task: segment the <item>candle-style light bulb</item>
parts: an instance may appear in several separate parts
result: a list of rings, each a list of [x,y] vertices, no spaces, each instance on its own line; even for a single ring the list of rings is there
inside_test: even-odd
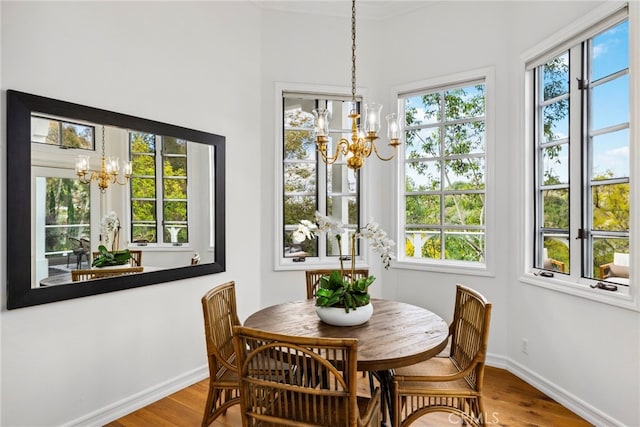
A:
[[[380,120],[380,113],[382,108],[381,104],[372,103],[370,104],[365,104],[365,131],[368,133],[378,133],[381,127]]]
[[[386,116],[388,126],[387,131],[387,135],[388,139],[393,140],[400,139],[401,135],[401,123],[398,118],[396,113],[392,113]]]
[[[123,167],[123,173],[126,177],[130,177],[132,174],[132,162],[130,161],[125,161]]]
[[[318,108],[313,110],[313,112],[315,119],[314,129],[316,136],[328,136],[329,130],[329,110],[322,108]]]
[[[90,156],[80,155],[76,157],[76,173],[79,174],[83,174],[87,173],[90,168],[89,157]]]

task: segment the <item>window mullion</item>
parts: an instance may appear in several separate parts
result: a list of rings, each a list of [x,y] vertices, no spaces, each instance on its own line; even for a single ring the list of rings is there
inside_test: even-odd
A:
[[[327,199],[328,195],[327,180],[328,167],[326,163],[322,161],[320,154],[316,150],[316,171],[317,175],[316,184],[316,195],[317,211],[326,214],[327,212]],[[328,261],[327,252],[326,236],[317,238],[318,250],[318,257],[321,263],[327,261]],[[323,99],[318,99],[316,102],[316,108],[327,108],[328,101]],[[331,146],[333,148],[333,140]]]
[[[577,238],[580,228],[587,228],[588,214],[585,210],[583,215],[583,207],[588,206],[588,193],[584,192],[587,172],[586,158],[583,154],[583,147],[586,147],[587,130],[584,119],[587,113],[586,91],[579,89],[580,80],[585,79],[583,72],[584,68],[583,64],[584,60],[582,45],[579,45],[569,50],[569,91],[570,95],[569,102],[569,168],[570,172],[569,189],[569,223],[570,275],[573,280],[579,280],[584,265],[583,258],[583,250],[589,246],[587,242],[590,237]]]
[[[159,244],[164,243],[164,228],[163,205],[163,172],[162,143],[163,145],[162,137],[156,135],[156,151],[155,155],[156,175],[156,216],[157,220],[156,225],[156,242]]]

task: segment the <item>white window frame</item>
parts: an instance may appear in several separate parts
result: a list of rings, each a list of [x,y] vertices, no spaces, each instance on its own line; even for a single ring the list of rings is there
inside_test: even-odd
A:
[[[619,287],[617,292],[591,288],[590,284],[597,283],[597,280],[586,279],[570,280],[569,276],[559,274],[552,277],[544,277],[540,275],[540,270],[534,267],[534,233],[535,222],[533,205],[534,199],[534,165],[533,112],[533,70],[527,70],[527,64],[540,63],[542,59],[559,53],[570,45],[591,37],[601,31],[601,23],[628,5],[629,33],[630,124],[629,160],[630,204],[631,212],[637,212],[640,207],[640,196],[635,188],[635,177],[640,169],[640,160],[637,155],[640,142],[640,130],[637,118],[640,113],[640,56],[638,52],[640,48],[640,4],[612,2],[595,9],[524,53],[521,57],[520,65],[523,76],[521,90],[523,100],[519,116],[524,144],[520,145],[520,157],[524,161],[522,165],[521,194],[519,222],[520,235],[519,256],[520,281],[525,284],[537,286],[599,302],[640,312],[640,302],[638,295],[637,277],[633,266],[638,264],[640,257],[636,248],[640,248],[640,233],[630,231],[629,242],[631,256],[630,263],[630,287]],[[630,230],[636,230],[637,224],[632,213],[630,223]],[[575,227],[572,227],[570,238],[574,238]],[[592,35],[584,38],[584,34]]]
[[[397,184],[396,189],[398,198],[396,204],[396,239],[398,247],[398,253],[397,258],[393,264],[395,268],[493,277],[495,266],[495,241],[494,237],[495,227],[495,159],[494,140],[495,118],[494,102],[495,96],[495,71],[493,67],[488,67],[435,78],[405,85],[397,86],[392,89],[392,95],[403,112],[403,94],[427,92],[444,87],[461,87],[466,84],[483,80],[485,85],[485,150],[484,154],[485,172],[485,262],[477,262],[420,258],[412,258],[404,256],[404,240],[405,214],[404,210],[405,144],[401,145],[398,153]]]
[[[283,96],[287,93],[306,93],[323,99],[332,95],[342,97],[351,97],[351,88],[339,86],[313,85],[296,83],[276,82],[275,87],[274,100],[275,122],[275,139],[274,174],[275,182],[274,187],[276,192],[274,232],[273,240],[274,248],[274,271],[287,270],[330,269],[339,267],[338,257],[306,257],[304,262],[295,262],[293,258],[282,256],[284,243],[283,239],[284,219],[283,205],[281,200],[283,184],[283,125]],[[360,224],[365,224],[367,202],[366,197],[366,191],[368,176],[367,167],[360,170],[360,205],[359,220]],[[368,262],[369,250],[360,245],[360,253],[356,258],[356,268],[369,268]],[[357,88],[358,98],[364,103],[366,98],[366,90]],[[324,253],[326,245],[321,234],[318,249],[320,253]],[[326,175],[319,174],[319,180]]]
[[[192,226],[193,222],[192,218],[193,204],[191,176],[192,176],[193,158],[189,151],[189,145],[193,142],[187,141],[186,165],[187,169],[187,173],[186,177],[187,183],[187,222],[186,226],[189,238],[187,242],[177,245],[173,245],[170,241],[164,242],[164,214],[163,210],[164,196],[163,187],[164,173],[163,166],[164,156],[163,151],[164,143],[162,135],[154,134],[156,149],[154,153],[156,195],[155,199],[156,205],[156,242],[142,243],[134,243],[132,238],[133,228],[133,199],[131,189],[131,183],[127,184],[128,192],[128,201],[130,208],[128,215],[129,241],[128,247],[134,249],[145,248],[145,250],[152,250],[156,248],[164,250],[170,249],[176,251],[182,251],[191,250],[192,242],[194,238],[192,234],[193,230]],[[128,152],[130,157],[132,157],[130,138],[130,133],[147,133],[131,130],[127,130],[127,136]],[[208,239],[210,245],[213,240]]]

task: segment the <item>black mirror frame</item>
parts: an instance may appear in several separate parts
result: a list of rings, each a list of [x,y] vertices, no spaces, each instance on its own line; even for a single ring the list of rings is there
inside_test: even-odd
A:
[[[7,104],[7,237],[6,241],[7,281],[6,285],[7,309],[13,309],[83,297],[222,272],[226,269],[225,252],[225,137],[213,134],[114,112],[11,90],[6,91]],[[215,146],[215,220],[214,224],[215,240],[215,258],[213,263],[202,264],[83,282],[77,285],[73,284],[44,287],[35,289],[31,287],[31,227],[30,214],[25,213],[25,206],[31,213],[31,112],[46,113],[61,117],[74,118],[97,123],[181,138],[190,141]]]

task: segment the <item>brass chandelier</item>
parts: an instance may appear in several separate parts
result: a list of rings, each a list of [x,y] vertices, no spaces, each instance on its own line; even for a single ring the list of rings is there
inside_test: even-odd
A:
[[[364,125],[359,127],[358,122],[359,116],[356,99],[356,11],[355,0],[352,0],[352,17],[351,21],[352,49],[351,87],[352,97],[349,107],[349,112],[348,116],[351,120],[351,140],[340,138],[335,148],[335,153],[331,156],[327,154],[327,145],[329,141],[329,110],[325,108],[319,108],[312,110],[315,117],[314,129],[316,136],[317,150],[326,164],[334,164],[341,154],[346,157],[346,163],[347,167],[356,171],[362,167],[366,158],[370,156],[373,151],[380,160],[386,161],[391,160],[395,155],[400,142],[402,130],[402,122],[396,113],[392,113],[386,116],[388,124],[387,136],[390,141],[388,145],[393,147],[393,153],[388,157],[381,156],[376,145],[380,128],[380,113],[383,105],[373,103],[364,105],[365,115]]]
[[[90,157],[86,155],[78,155],[76,161],[76,172],[81,183],[88,184],[96,180],[101,193],[105,193],[110,184],[127,185],[132,174],[132,168],[131,161],[125,161],[123,171],[124,181],[119,181],[119,161],[117,157],[105,157],[105,128],[103,125],[102,130],[102,142],[101,165],[100,171],[90,171]]]

